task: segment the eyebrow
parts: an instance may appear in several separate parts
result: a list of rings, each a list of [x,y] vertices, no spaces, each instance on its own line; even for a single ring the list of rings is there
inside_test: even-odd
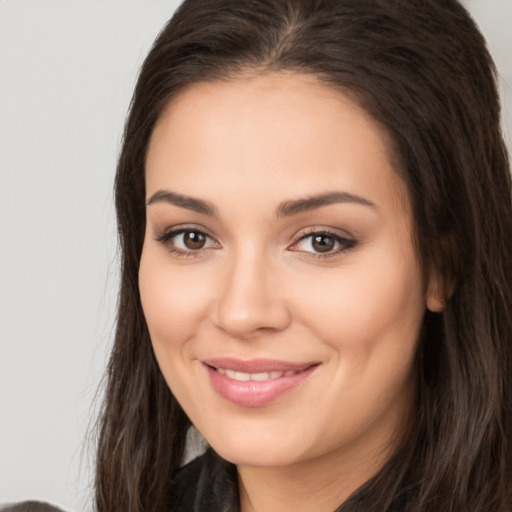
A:
[[[373,209],[378,210],[377,206],[372,202],[360,196],[345,192],[331,192],[290,201],[283,202],[277,209],[277,217],[287,217],[317,209],[324,206],[339,203],[354,203],[369,207]]]
[[[150,197],[146,202],[146,206],[153,204],[162,202],[171,204],[188,209],[210,216],[214,216],[216,212],[215,208],[208,202],[188,196],[165,190],[159,190]]]
[[[317,195],[299,199],[286,201],[280,204],[276,212],[277,218],[283,217],[287,217],[310,211],[333,204],[340,203],[354,203],[369,207],[378,210],[377,206],[370,201],[360,196],[345,192],[337,191]],[[210,216],[216,216],[216,209],[212,204],[206,201],[166,190],[160,190],[155,193],[147,200],[146,205],[148,206],[152,204],[163,202]]]

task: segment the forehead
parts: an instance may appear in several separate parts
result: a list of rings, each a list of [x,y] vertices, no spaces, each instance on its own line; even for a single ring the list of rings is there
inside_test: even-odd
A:
[[[218,81],[192,84],[177,96],[162,113],[151,138],[146,165],[147,194],[163,187],[180,188],[180,192],[196,195],[217,183],[229,188],[239,196],[246,190],[251,193],[266,192],[269,199],[280,193],[298,196],[321,192],[330,187],[343,188],[355,194],[389,194],[388,200],[407,202],[407,192],[404,184],[397,174],[387,132],[370,115],[344,94],[319,82],[314,76],[292,73],[269,73],[261,75],[244,75],[229,81]]]

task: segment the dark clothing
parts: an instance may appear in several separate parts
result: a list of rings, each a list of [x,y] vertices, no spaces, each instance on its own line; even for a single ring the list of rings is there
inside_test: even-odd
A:
[[[173,505],[172,512],[238,512],[239,506],[237,478],[236,467],[219,457],[212,449],[208,449],[205,453],[180,469],[175,479],[172,501]]]
[[[36,501],[26,501],[15,504],[2,506],[0,509],[0,512],[63,512],[63,510],[47,503]]]
[[[236,467],[219,457],[212,449],[208,449],[202,456],[198,457],[181,468],[175,477],[170,512],[239,512]],[[0,506],[0,512],[65,512],[59,508],[39,501],[27,501],[9,505]]]
[[[236,466],[220,458],[212,449],[208,449],[205,454],[195,459],[180,469],[175,479],[174,491],[172,500],[173,506],[170,512],[239,512],[239,499]],[[341,505],[337,510],[352,509],[352,506],[357,505],[358,510],[363,510],[368,498],[368,487],[364,486],[352,496],[345,506]],[[385,508],[390,512],[405,512],[409,510],[408,505],[411,492],[404,492],[395,499],[389,508]]]
[[[239,512],[239,502],[236,466],[226,461],[216,454],[212,449],[208,449],[204,454],[191,461],[179,470],[172,485],[171,506],[168,512]],[[8,506],[0,509],[0,512],[64,512],[58,508],[44,503],[31,501]],[[394,512],[407,512],[410,493],[406,492],[399,496],[387,510]],[[358,510],[364,510],[364,505],[367,499],[367,489],[362,488],[345,505],[351,509],[351,505],[358,505]]]

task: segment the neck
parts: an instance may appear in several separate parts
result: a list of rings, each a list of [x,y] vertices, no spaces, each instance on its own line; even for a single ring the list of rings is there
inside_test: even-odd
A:
[[[258,467],[238,466],[238,475],[241,512],[259,512],[272,510],[274,512],[288,512],[300,510],[306,512],[332,511],[341,505],[359,488],[377,473],[391,456],[394,450],[391,444],[385,449],[367,444],[350,453],[333,452],[320,457],[282,467]]]

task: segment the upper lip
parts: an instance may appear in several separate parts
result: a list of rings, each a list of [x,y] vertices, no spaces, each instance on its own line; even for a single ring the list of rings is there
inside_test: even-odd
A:
[[[299,371],[304,370],[312,366],[319,364],[318,362],[293,362],[271,359],[262,359],[244,360],[228,357],[221,357],[202,360],[203,363],[211,367],[246,373],[258,373],[274,371],[280,371],[284,372],[289,371]]]

